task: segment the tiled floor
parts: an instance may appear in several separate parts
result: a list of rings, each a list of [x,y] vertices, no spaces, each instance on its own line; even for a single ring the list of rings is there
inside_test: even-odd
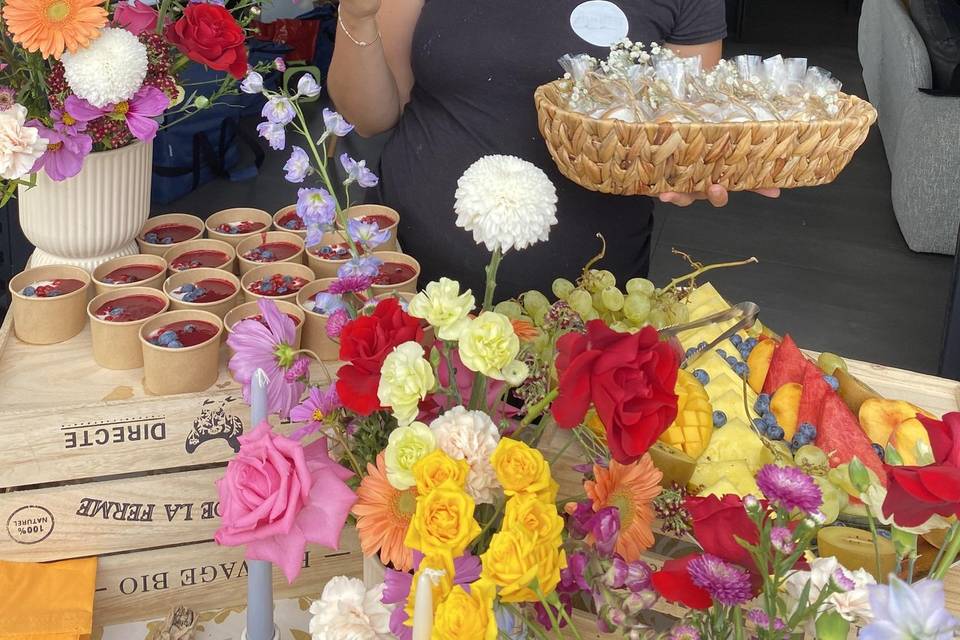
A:
[[[750,194],[735,194],[729,206],[719,211],[700,204],[684,209],[658,205],[652,275],[659,281],[684,272],[684,262],[670,253],[672,248],[682,249],[705,263],[756,255],[760,264],[717,273],[711,278],[731,301],[752,300],[760,304],[763,320],[778,331],[792,333],[801,345],[814,349],[831,350],[848,356],[925,372],[936,371],[952,263],[950,257],[915,254],[905,245],[891,209],[889,172],[879,134],[876,128],[853,162],[834,184],[820,188],[786,191],[778,202]],[[830,70],[843,81],[846,90],[864,95],[856,49],[856,17],[847,13],[845,0],[749,0],[744,42],[728,43],[727,56],[742,52],[807,56],[812,63]],[[258,179],[234,184],[219,181],[206,185],[183,200],[156,211],[188,210],[203,215],[231,206],[259,206],[271,211],[294,201],[296,188],[283,181],[281,168],[285,155],[271,153]],[[369,159],[376,154],[377,142],[350,140]]]

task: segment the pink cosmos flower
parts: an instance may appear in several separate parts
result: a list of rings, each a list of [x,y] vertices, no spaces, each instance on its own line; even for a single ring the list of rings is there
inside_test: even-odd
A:
[[[121,0],[116,6],[114,13],[114,23],[138,36],[145,32],[155,31],[158,19],[158,13],[154,8],[138,0]]]
[[[47,140],[47,150],[37,161],[30,172],[36,172],[43,168],[50,178],[55,181],[62,181],[77,175],[82,168],[84,159],[92,151],[92,140],[90,136],[80,133],[72,135],[63,130],[63,132],[48,128],[36,119],[26,123],[37,129],[41,137]]]
[[[290,437],[297,440],[301,440],[308,435],[321,429],[327,419],[342,406],[334,384],[325,389],[314,387],[310,389],[308,398],[302,403],[292,409],[290,413],[290,419],[294,422],[302,422],[307,424],[292,433]]]
[[[226,546],[246,545],[246,559],[269,561],[281,568],[290,583],[300,574],[306,543],[315,543],[337,550],[343,525],[357,497],[345,483],[353,474],[330,459],[325,437],[305,447],[299,442],[274,432],[265,420],[252,433],[240,437],[241,450],[228,464],[225,476],[217,482],[222,513],[221,524],[215,535],[218,544]]]
[[[229,362],[229,367],[236,380],[241,383],[245,401],[251,402],[251,381],[257,369],[263,369],[269,379],[267,390],[269,413],[277,413],[284,419],[303,396],[306,385],[298,379],[287,381],[285,374],[297,361],[296,351],[292,346],[295,339],[295,326],[292,319],[280,311],[272,300],[259,299],[258,306],[266,325],[252,319],[244,320],[236,325],[228,338],[227,343],[234,353]]]
[[[106,115],[119,120],[124,120],[132,135],[142,141],[153,140],[160,125],[154,118],[163,114],[170,102],[165,93],[156,87],[142,86],[130,100],[99,108],[76,96],[69,96],[65,102],[66,111],[76,120],[87,122]]]
[[[56,131],[65,133],[72,136],[85,132],[87,125],[87,121],[83,121],[75,118],[65,110],[55,109],[51,109],[50,116],[53,121],[53,127]]]

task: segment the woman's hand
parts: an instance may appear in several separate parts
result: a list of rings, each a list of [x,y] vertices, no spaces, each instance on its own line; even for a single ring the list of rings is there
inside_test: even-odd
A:
[[[711,185],[706,192],[687,193],[669,192],[665,192],[658,195],[661,202],[673,204],[677,206],[684,207],[688,206],[698,200],[707,200],[715,207],[722,207],[727,205],[729,198],[728,191],[723,187],[719,185]],[[754,192],[769,198],[778,198],[780,195],[780,188],[766,188],[764,189],[759,189]]]
[[[339,9],[344,19],[348,19],[352,21],[359,21],[376,16],[381,6],[381,0],[340,0]]]

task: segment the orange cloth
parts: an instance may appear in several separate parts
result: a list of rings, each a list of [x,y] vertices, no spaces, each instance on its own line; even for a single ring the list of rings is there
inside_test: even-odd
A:
[[[96,557],[48,563],[20,563],[0,561],[0,640],[85,640],[91,634],[97,563]]]

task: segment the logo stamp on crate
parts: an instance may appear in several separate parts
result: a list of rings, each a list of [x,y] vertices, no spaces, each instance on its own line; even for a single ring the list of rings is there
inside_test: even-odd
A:
[[[151,415],[149,416],[64,424],[60,427],[64,440],[63,448],[67,450],[107,446],[126,443],[142,442],[151,440],[158,441],[166,440],[167,434],[167,423],[165,415]]]
[[[208,441],[219,439],[224,439],[235,453],[239,452],[240,446],[238,439],[244,433],[244,425],[240,417],[226,413],[225,406],[237,400],[229,395],[216,409],[202,408],[201,415],[193,421],[193,426],[188,434],[185,445],[185,449],[188,454],[193,454],[199,446]],[[204,405],[216,404],[214,400],[205,400]]]
[[[36,544],[43,541],[52,533],[55,522],[53,514],[45,507],[34,505],[26,505],[12,512],[7,521],[7,533],[15,543],[27,545]]]

